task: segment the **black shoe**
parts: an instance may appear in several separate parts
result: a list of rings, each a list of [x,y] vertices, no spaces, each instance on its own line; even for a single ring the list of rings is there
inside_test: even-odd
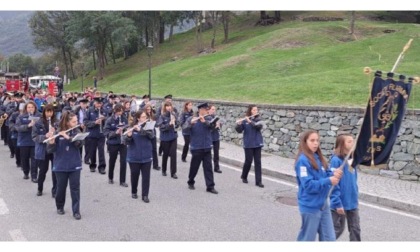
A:
[[[42,196],[43,192],[42,194],[42,191],[38,190],[36,195],[38,196]]]
[[[38,179],[36,178],[34,178],[30,180],[34,183],[38,183]]]
[[[57,213],[60,215],[64,215],[65,213],[64,209],[60,208],[61,209],[57,209]]]
[[[96,168],[90,168],[90,172],[95,172]]]
[[[26,180],[29,179],[29,176],[25,174],[23,178],[24,179]]]
[[[107,173],[106,172],[105,169],[99,169],[99,173],[103,175]]]
[[[159,166],[155,167],[152,168],[158,171],[162,168]]]
[[[142,199],[145,203],[149,203],[150,201],[148,198],[148,196],[143,196]]]
[[[128,184],[124,182],[119,184],[121,185],[120,186],[124,187],[128,187]]]
[[[213,171],[217,173],[221,173],[223,172],[219,169]]]
[[[14,154],[12,154],[11,153],[10,158],[14,158]]]
[[[81,217],[80,213],[74,213],[73,216],[76,220],[80,220],[81,218]]]
[[[166,172],[162,172],[162,176],[167,176],[167,173]]]
[[[177,175],[175,174],[174,174],[170,176],[174,179],[178,179]]]
[[[241,177],[243,183],[248,183],[248,180],[245,178],[243,178]]]
[[[111,179],[109,179],[108,183],[110,184],[114,184],[113,180]]]
[[[218,190],[217,192],[214,188],[207,188],[206,191],[214,194],[218,194]]]
[[[195,190],[195,186],[191,184],[189,184],[188,187],[190,190]]]
[[[136,194],[132,194],[132,198],[135,199],[139,198],[138,197],[138,195]]]
[[[261,188],[264,188],[264,185],[261,183],[258,183],[255,185]]]
[[[187,160],[186,159],[182,159],[182,162],[187,162]]]

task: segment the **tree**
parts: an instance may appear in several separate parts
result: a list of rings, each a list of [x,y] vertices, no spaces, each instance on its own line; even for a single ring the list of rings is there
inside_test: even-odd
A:
[[[229,27],[231,12],[229,11],[222,11],[221,21],[223,25],[224,33],[224,39],[223,43],[227,43],[228,42],[229,34]]]
[[[350,25],[349,34],[354,34],[354,30],[355,18],[355,11],[351,11]]]
[[[9,71],[12,72],[16,72],[23,73],[28,75],[32,75],[36,72],[36,68],[31,57],[30,56],[26,56],[22,54],[16,54],[8,58],[9,64]]]
[[[216,32],[217,30],[218,20],[219,12],[217,11],[210,11],[210,15],[212,20],[213,30],[213,36],[211,42],[211,48],[214,49],[215,47]]]
[[[73,69],[72,64],[72,44],[68,40],[68,33],[67,26],[70,19],[69,13],[66,11],[38,11],[30,18],[29,25],[32,31],[32,35],[34,36],[34,44],[36,48],[42,51],[56,50],[61,53],[62,60],[65,66],[65,74],[68,75],[70,71],[73,78],[75,78]]]

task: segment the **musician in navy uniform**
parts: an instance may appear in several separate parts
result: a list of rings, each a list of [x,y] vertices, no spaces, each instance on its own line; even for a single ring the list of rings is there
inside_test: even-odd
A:
[[[215,185],[213,176],[211,151],[212,147],[212,140],[211,131],[214,127],[214,125],[210,123],[212,119],[207,116],[208,107],[208,103],[203,103],[198,106],[198,113],[199,117],[190,117],[184,125],[184,129],[190,129],[190,140],[191,138],[190,147],[192,156],[189,173],[188,185],[189,189],[194,190],[195,178],[199,168],[202,161],[203,163],[203,168],[205,179],[206,187],[206,191],[215,194],[219,193],[214,188]]]
[[[120,186],[127,187],[129,186],[126,182],[126,163],[127,149],[122,140],[122,135],[124,130],[128,124],[128,120],[123,114],[123,105],[119,104],[116,104],[113,109],[114,113],[106,120],[104,129],[104,133],[107,139],[107,143],[109,152],[109,173],[108,171],[109,184],[113,184],[114,172],[115,164],[119,153],[120,156],[119,158],[120,162],[120,174],[119,178]]]
[[[88,99],[84,98],[83,98],[79,100],[79,103],[74,110],[74,112],[76,115],[78,120],[78,124],[82,125],[80,127],[83,132],[86,128],[84,124],[83,123],[86,116],[88,104],[89,103]],[[85,149],[84,162],[85,164],[89,164],[89,157],[87,154],[86,150]],[[81,156],[83,151],[83,146],[79,149],[80,151]]]
[[[183,126],[188,118],[193,116],[193,108],[192,110],[193,105],[191,101],[188,101],[184,103],[183,110],[179,117],[180,124]],[[181,158],[182,162],[187,162],[186,159],[189,150],[190,138],[190,134],[189,130],[184,130],[183,128],[182,133],[184,140],[184,144],[182,153]]]
[[[148,119],[147,114],[143,111],[139,111],[135,113],[135,117],[130,129],[128,129],[124,139],[125,144],[127,144],[127,161],[129,164],[131,172],[131,190],[133,199],[138,199],[137,190],[140,172],[142,176],[142,199],[145,203],[149,203],[149,197],[148,199],[150,184],[150,174],[153,157],[152,156],[152,140],[155,136],[154,135],[153,130],[145,130],[144,128]]]
[[[77,220],[81,220],[80,207],[80,176],[82,168],[82,162],[79,148],[83,145],[83,141],[79,140],[73,141],[74,136],[81,132],[79,128],[77,127],[78,123],[76,115],[74,113],[65,111],[62,115],[58,129],[59,135],[55,138],[51,139],[47,144],[47,153],[54,153],[54,159],[53,172],[55,172],[57,179],[57,190],[55,199],[58,214],[63,215],[65,214],[64,208],[66,196],[66,192],[67,184],[69,183],[71,197],[72,199],[72,205],[73,217]]]
[[[47,153],[45,140],[53,136],[57,123],[55,115],[53,104],[49,104],[43,107],[42,117],[37,121],[32,129],[32,137],[35,144],[35,158],[37,161],[37,166],[39,169],[38,183],[38,187],[37,196],[41,196],[43,193],[43,186],[48,170],[49,163],[51,162],[53,167],[53,158],[54,158],[52,153]],[[54,172],[52,172],[53,187],[51,191],[52,193],[52,197],[55,197],[57,185],[57,180]]]
[[[98,151],[99,160],[98,171],[102,174],[106,174],[105,149],[104,151],[105,140],[105,136],[103,132],[104,125],[106,117],[105,111],[102,108],[102,97],[94,97],[94,106],[88,110],[84,119],[84,124],[87,130],[86,131],[90,133],[85,140],[85,147],[89,157],[90,161],[89,167],[91,172],[95,172],[96,166],[96,152]]]
[[[179,126],[179,122],[177,116],[173,110],[172,102],[165,102],[162,109],[162,113],[158,119],[157,124],[160,131],[160,135],[161,145],[163,149],[162,164],[162,175],[166,177],[167,163],[169,157],[170,159],[170,165],[171,177],[175,179],[179,178],[176,176],[177,168],[177,155],[176,151],[177,147],[177,139],[178,135],[176,130]]]
[[[210,105],[209,114],[212,119],[213,122],[214,120],[214,128],[212,131],[213,151],[213,158],[214,172],[218,173],[222,173],[219,163],[219,159],[220,139],[220,133],[221,123],[216,116],[216,109],[215,105]]]
[[[32,128],[35,124],[35,120],[29,120],[29,117],[33,116],[36,117],[41,117],[41,114],[37,110],[35,102],[30,101],[25,105],[23,114],[22,114],[17,117],[15,127],[18,133],[17,141],[17,145],[20,149],[21,161],[22,169],[24,173],[24,179],[29,179],[28,173],[31,172],[31,176],[32,182],[37,183],[38,181],[38,172],[34,155],[35,148],[35,144],[32,138]]]
[[[262,180],[261,159],[261,151],[264,144],[261,132],[263,126],[261,122],[261,117],[259,116],[258,109],[256,105],[249,105],[246,113],[246,117],[238,122],[235,128],[238,133],[243,133],[243,146],[245,153],[245,161],[243,167],[241,178],[243,183],[248,183],[247,177],[251,167],[252,162],[254,159],[255,171],[255,180],[256,186],[263,188]]]

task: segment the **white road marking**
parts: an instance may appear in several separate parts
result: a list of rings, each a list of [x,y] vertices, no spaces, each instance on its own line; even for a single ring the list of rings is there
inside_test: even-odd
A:
[[[6,204],[2,198],[0,198],[0,215],[10,214],[9,213],[9,209],[8,209]]]
[[[13,241],[27,241],[27,240],[24,236],[21,230],[19,229],[15,229],[17,230],[10,230],[9,233]]]

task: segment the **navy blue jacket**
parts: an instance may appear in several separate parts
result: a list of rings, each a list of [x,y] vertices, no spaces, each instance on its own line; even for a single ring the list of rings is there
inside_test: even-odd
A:
[[[46,138],[46,136],[45,136],[48,132],[49,131],[49,127],[48,123],[44,123],[42,118],[38,120],[32,128],[32,138],[35,143],[35,159],[40,160],[44,160],[46,155],[46,143],[42,143]]]
[[[179,136],[178,135],[175,129],[179,127],[179,122],[175,114],[175,125],[169,125],[170,121],[171,121],[171,117],[169,112],[164,113],[166,114],[161,114],[157,122],[157,126],[159,127],[160,131],[160,140],[163,141],[171,141],[177,138]]]
[[[139,131],[132,130],[134,131],[131,137],[128,137],[126,134],[124,137],[124,142],[127,146],[127,156],[126,160],[130,163],[147,163],[153,161],[152,150],[152,140],[155,136],[152,130],[146,131],[142,129]]]
[[[262,136],[261,131],[263,125],[258,123],[260,121],[258,116],[257,118],[251,119],[251,123],[249,123],[245,120],[243,120],[241,124],[237,125],[236,125],[235,129],[238,133],[242,133],[243,131],[243,147],[246,148],[256,148],[263,147],[264,145]]]
[[[88,110],[84,119],[84,125],[85,125],[87,129],[86,131],[90,133],[87,137],[88,138],[103,138],[106,136],[102,133],[104,132],[100,133],[100,128],[101,128],[99,124],[95,124],[96,119],[99,117],[99,111],[93,107]],[[100,112],[100,114],[106,117],[106,113],[102,108]],[[103,119],[102,122],[102,131],[103,131],[105,123],[105,119]]]
[[[18,133],[17,142],[17,146],[21,147],[22,146],[35,146],[35,144],[33,140],[32,139],[32,128],[28,127],[28,125],[30,122],[28,113],[23,113],[17,117],[15,127]],[[37,110],[33,116],[40,117],[41,117],[41,115]]]
[[[117,116],[117,118],[113,115],[106,120],[104,130],[104,134],[107,138],[107,144],[112,145],[118,145],[123,144],[121,141],[122,138],[121,135],[117,135],[116,132],[118,130],[119,126],[122,127],[126,127],[128,124],[128,119],[123,115],[125,114],[121,115],[120,120]]]
[[[10,115],[8,119],[9,125],[9,130],[11,133],[11,139],[17,139],[18,134],[17,130],[15,126],[16,124],[16,120],[20,113],[19,111],[15,111]]]
[[[54,158],[52,171],[57,172],[72,172],[77,171],[82,169],[82,161],[79,149],[83,145],[83,141],[77,141],[71,142],[71,138],[68,140],[61,136],[57,136],[55,140],[54,144],[47,143],[47,153],[54,153]],[[76,134],[81,132],[79,128],[76,128],[67,133],[70,137],[74,137]]]
[[[186,122],[188,118],[193,116],[193,110],[189,111],[191,112],[182,112],[179,117],[180,124],[182,128],[182,134],[185,135],[190,135],[190,133],[189,129],[184,129],[184,127],[182,127]]]
[[[212,118],[206,117],[205,116],[205,121],[203,124],[199,119],[196,123],[192,124],[191,125],[191,121],[193,117],[189,117],[191,118],[188,118],[183,128],[189,129],[190,133],[190,147],[191,151],[195,150],[204,149],[211,149],[213,146],[213,142],[211,132],[214,128],[212,124],[210,123],[211,119]]]

